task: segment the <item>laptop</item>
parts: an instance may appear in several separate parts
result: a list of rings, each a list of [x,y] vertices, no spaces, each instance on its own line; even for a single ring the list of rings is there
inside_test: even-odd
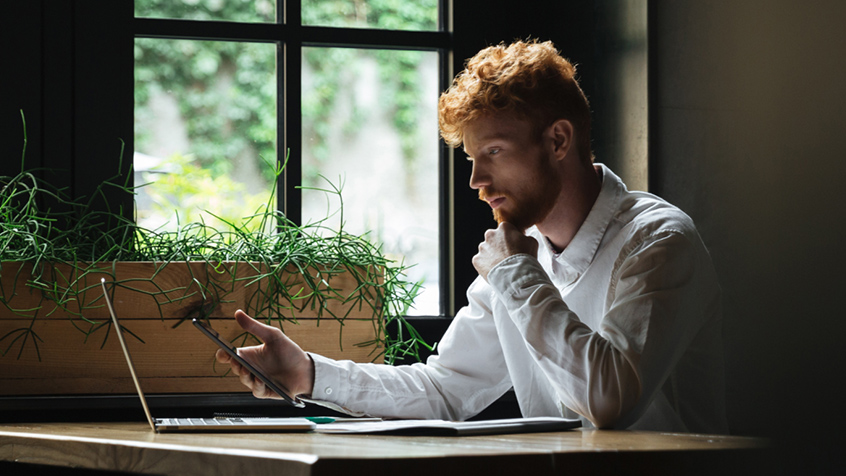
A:
[[[154,418],[152,415],[136,374],[135,368],[125,341],[121,327],[105,285],[105,279],[101,277],[101,284],[105,300],[133,381],[150,427],[157,432],[231,432],[282,431],[310,431],[316,429],[316,423],[306,418],[245,417],[186,418]]]

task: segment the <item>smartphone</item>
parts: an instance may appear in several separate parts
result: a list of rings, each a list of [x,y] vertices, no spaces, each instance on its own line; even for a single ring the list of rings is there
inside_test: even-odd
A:
[[[238,355],[236,348],[233,344],[221,337],[209,324],[194,317],[193,323],[203,334],[213,341],[252,374],[291,405],[301,408],[305,407],[305,403],[290,394],[290,392],[282,386],[273,382],[254,366]]]

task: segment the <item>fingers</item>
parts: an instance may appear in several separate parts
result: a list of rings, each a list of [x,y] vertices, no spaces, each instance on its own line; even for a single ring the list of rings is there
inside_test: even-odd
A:
[[[239,362],[232,358],[229,354],[219,348],[215,353],[215,357],[217,361],[222,364],[228,364],[230,367],[232,372],[241,379],[245,376],[251,376],[250,372],[242,366]]]
[[[508,222],[501,222],[496,230],[487,230],[485,237],[486,241],[490,241],[492,245],[499,248],[508,255],[523,253],[529,254],[533,256],[537,256],[538,246],[538,241],[526,235],[518,228]]]
[[[496,229],[487,230],[484,235],[485,240],[479,244],[478,252],[472,259],[472,264],[483,279],[487,280],[487,275],[496,265],[509,256],[524,253],[537,257],[538,245],[538,240],[527,236],[516,227],[508,222],[501,222]]]
[[[231,356],[221,349],[217,349],[215,353],[215,358],[219,363],[224,364],[230,363],[232,360]]]
[[[242,367],[239,366],[241,373],[239,374],[239,381],[246,387],[250,389],[254,397],[262,399],[275,398],[280,398],[274,391],[269,389],[263,382],[248,371]]]
[[[537,257],[538,253],[539,246],[539,242],[537,240],[533,239],[527,237],[527,239],[525,243],[527,248],[526,250],[527,254]]]
[[[237,376],[242,385],[248,388],[256,398],[281,398],[275,392],[271,390],[260,380],[222,349],[218,349],[215,354],[216,360],[221,363],[230,365],[232,373]],[[264,324],[252,318],[241,310],[237,310],[234,316],[238,325],[248,332],[259,338],[263,343],[271,342],[277,339],[281,333],[278,329]],[[246,350],[254,357],[253,353],[258,349],[263,348],[264,345],[238,349],[239,355],[250,360],[241,352]]]
[[[230,356],[219,349],[216,353],[216,357],[219,362],[229,364],[233,373],[238,377],[241,384],[248,388],[256,398],[277,398],[276,393],[266,387],[266,385]]]
[[[261,380],[253,379],[252,393],[254,397],[262,399],[275,398],[279,398],[275,392],[267,388],[267,387]]]
[[[500,223],[499,222],[498,228],[507,233],[516,232],[522,234],[520,235],[524,234],[516,227],[510,223],[505,221],[504,221]]]
[[[245,373],[249,373],[239,363],[223,350],[219,349],[215,352],[215,357],[218,362],[222,364],[229,364],[231,369],[234,374],[239,376]]]

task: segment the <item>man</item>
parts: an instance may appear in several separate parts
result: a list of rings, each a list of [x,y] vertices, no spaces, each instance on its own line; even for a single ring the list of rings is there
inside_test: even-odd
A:
[[[499,226],[487,232],[472,263],[480,274],[467,292],[469,305],[460,310],[439,345],[439,353],[423,364],[396,367],[338,361],[304,352],[277,329],[258,323],[239,311],[235,316],[241,326],[261,338],[263,345],[238,350],[249,360],[256,361],[294,393],[344,412],[388,417],[462,419],[472,417],[513,387],[523,415],[579,417],[587,427],[727,433],[724,409],[720,293],[708,253],[688,216],[655,196],[630,191],[606,166],[594,163],[590,148],[589,105],[575,78],[575,68],[548,43],[518,42],[487,48],[478,53],[439,100],[441,134],[451,146],[463,145],[473,166],[470,185],[491,207]],[[220,351],[217,360],[228,363],[259,399],[273,394]]]

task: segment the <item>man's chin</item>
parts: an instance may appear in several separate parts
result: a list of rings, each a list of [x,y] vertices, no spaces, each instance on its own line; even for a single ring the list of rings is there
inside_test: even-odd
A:
[[[494,218],[498,225],[505,222],[509,223],[519,230],[522,233],[526,233],[524,232],[534,224],[526,224],[526,221],[507,214],[502,213],[494,209]]]

